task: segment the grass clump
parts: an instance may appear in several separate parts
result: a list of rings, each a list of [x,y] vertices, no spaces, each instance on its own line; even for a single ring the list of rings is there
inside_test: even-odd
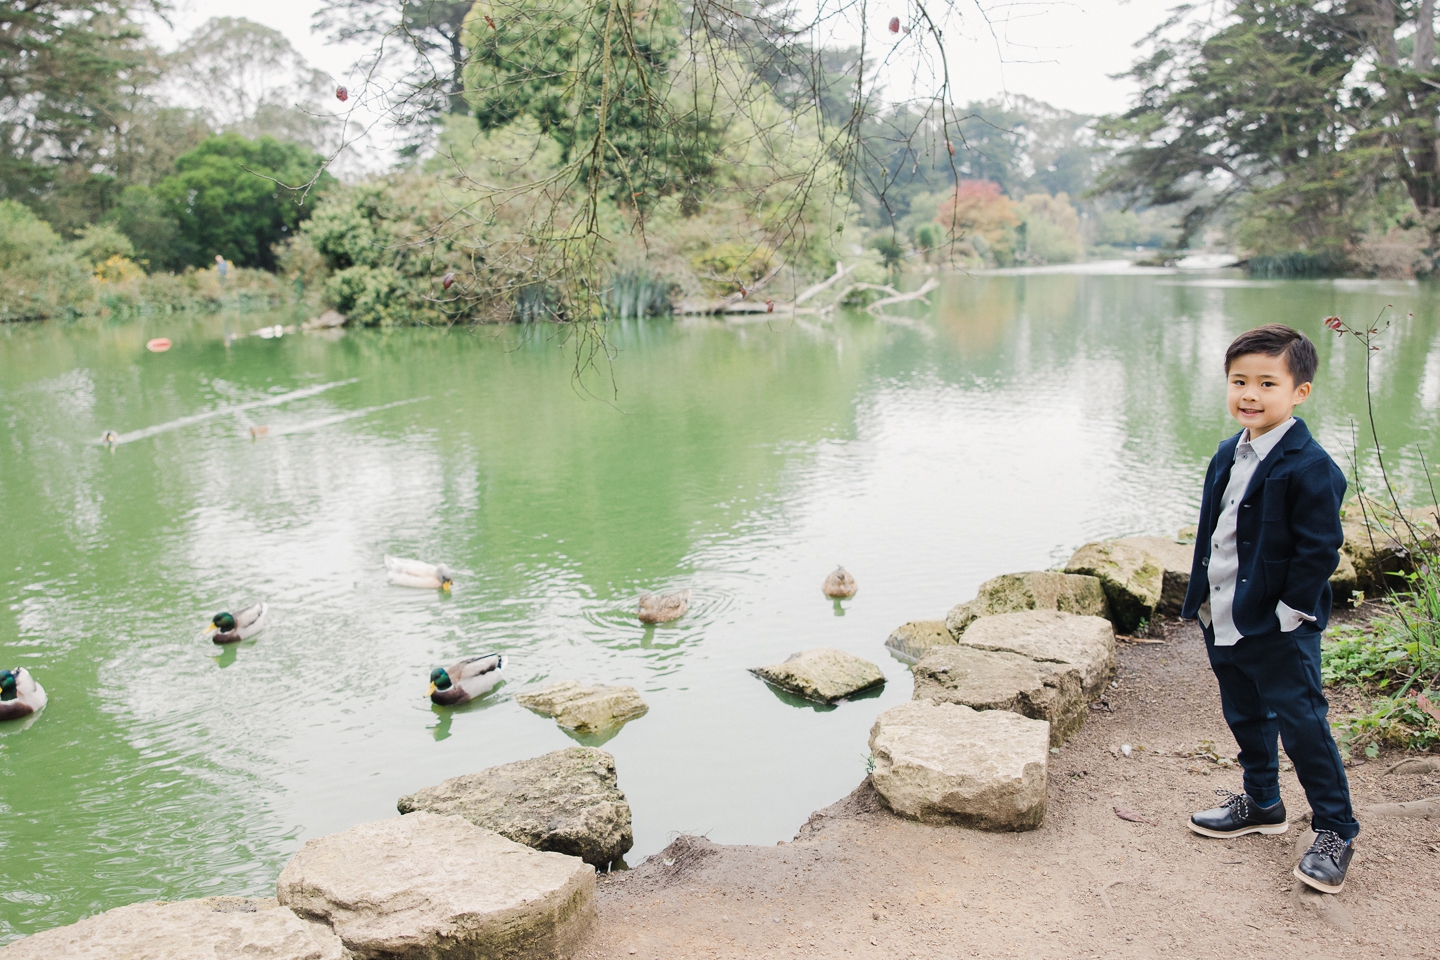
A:
[[[1409,573],[1396,575],[1404,584],[1385,599],[1383,611],[1364,625],[1349,624],[1332,628],[1322,646],[1322,677],[1325,684],[1356,689],[1366,699],[1364,709],[1334,723],[1341,750],[1348,757],[1358,748],[1370,757],[1377,756],[1381,745],[1410,749],[1427,749],[1440,742],[1440,641],[1440,578],[1431,556]]]

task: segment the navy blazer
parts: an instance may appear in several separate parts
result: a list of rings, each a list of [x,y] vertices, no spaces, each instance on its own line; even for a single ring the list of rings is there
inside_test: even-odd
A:
[[[1297,419],[1278,444],[1259,465],[1243,495],[1237,521],[1239,568],[1232,611],[1235,626],[1243,637],[1278,632],[1277,602],[1314,617],[1320,630],[1327,624],[1332,601],[1329,579],[1337,567],[1344,538],[1339,512],[1347,484],[1343,473],[1311,435],[1304,421]],[[1207,574],[1214,534],[1242,431],[1222,442],[1206,473],[1192,571],[1181,617],[1194,620],[1211,590]]]

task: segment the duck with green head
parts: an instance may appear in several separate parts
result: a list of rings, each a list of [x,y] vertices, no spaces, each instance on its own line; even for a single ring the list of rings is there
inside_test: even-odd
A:
[[[267,605],[262,601],[239,609],[234,612],[224,611],[216,614],[206,629],[206,633],[213,633],[212,642],[220,645],[234,643],[247,639],[263,629]]]
[[[48,698],[43,688],[24,667],[0,670],[0,721],[18,719],[37,713],[45,707]]]
[[[503,669],[503,656],[499,654],[485,654],[466,658],[447,667],[435,667],[430,674],[430,684],[428,695],[434,704],[448,706],[462,704],[491,691],[500,682]]]

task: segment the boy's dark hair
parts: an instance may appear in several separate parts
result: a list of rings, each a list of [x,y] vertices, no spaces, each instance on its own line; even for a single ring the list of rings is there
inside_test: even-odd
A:
[[[1250,354],[1261,354],[1273,357],[1282,356],[1297,387],[1303,383],[1312,382],[1318,366],[1318,357],[1314,344],[1300,332],[1282,324],[1268,324],[1243,333],[1230,344],[1225,355],[1225,369],[1228,375],[1231,366],[1238,357]]]

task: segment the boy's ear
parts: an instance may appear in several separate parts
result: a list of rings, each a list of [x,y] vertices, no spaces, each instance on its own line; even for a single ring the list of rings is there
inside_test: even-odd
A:
[[[1310,394],[1312,387],[1312,383],[1308,381],[1296,387],[1296,401],[1297,405],[1304,402]]]

